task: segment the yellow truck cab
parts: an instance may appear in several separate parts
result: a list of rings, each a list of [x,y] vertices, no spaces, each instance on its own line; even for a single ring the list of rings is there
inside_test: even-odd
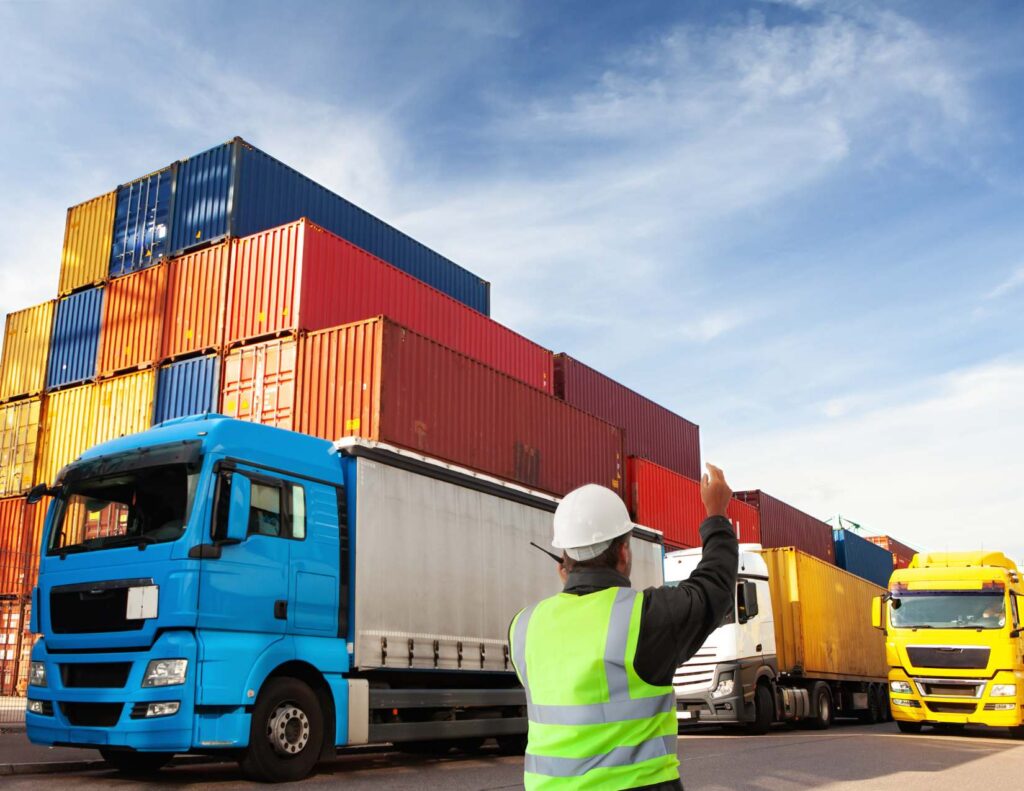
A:
[[[1024,615],[1024,585],[1014,562],[998,552],[919,553],[907,568],[893,572],[887,595],[874,599],[873,624],[885,631],[892,715],[902,732],[917,733],[926,724],[945,730],[957,730],[969,724],[1010,728],[1015,737],[1024,739],[1024,633],[1020,616]]]

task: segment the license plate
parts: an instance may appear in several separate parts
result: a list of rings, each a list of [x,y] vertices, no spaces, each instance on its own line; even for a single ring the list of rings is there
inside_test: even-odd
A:
[[[126,615],[126,620],[140,620],[156,618],[158,614],[158,586],[151,586],[133,587],[128,589]]]
[[[689,711],[683,711],[679,713],[679,719],[693,719],[693,713]]]

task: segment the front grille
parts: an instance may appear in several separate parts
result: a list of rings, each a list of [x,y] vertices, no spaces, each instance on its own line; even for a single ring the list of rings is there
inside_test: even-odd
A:
[[[982,684],[973,683],[963,684],[936,682],[918,681],[922,694],[927,697],[965,697],[976,698],[980,696]]]
[[[687,664],[677,668],[673,678],[673,684],[678,694],[684,694],[693,689],[699,689],[709,686],[714,679],[715,665],[691,665]]]
[[[976,711],[977,703],[943,702],[926,701],[925,704],[929,710],[936,713],[959,714],[972,714]]]
[[[960,669],[983,669],[987,667],[989,660],[990,649],[986,647],[926,646],[909,646],[907,651],[911,664],[916,667],[927,668]]]
[[[61,664],[60,668],[63,686],[67,688],[123,688],[127,682],[131,667],[131,662],[121,662],[117,663],[75,663]]]
[[[78,726],[111,727],[118,723],[123,707],[123,703],[99,703],[61,702],[60,706],[62,713],[71,725]]]
[[[56,587],[50,593],[50,619],[54,632],[75,634],[82,633],[131,631],[141,629],[145,621],[139,619],[127,620],[127,600],[129,587],[139,581],[97,583],[93,585],[76,585]]]

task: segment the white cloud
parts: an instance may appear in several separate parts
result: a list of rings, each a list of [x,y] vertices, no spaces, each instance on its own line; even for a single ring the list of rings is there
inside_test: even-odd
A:
[[[984,548],[1005,551],[1017,560],[1024,560],[1024,490],[1020,485],[1020,450],[1024,445],[1024,423],[1019,418],[1020,405],[1024,402],[1024,361],[996,361],[951,373],[932,382],[930,395],[905,398],[855,414],[836,413],[830,420],[785,431],[767,431],[705,444],[706,455],[724,466],[735,488],[762,488],[824,519],[838,512],[864,525],[871,532],[890,534],[919,548],[940,551]]]
[[[1000,283],[987,294],[987,299],[991,300],[1000,298],[1021,288],[1024,284],[1024,265],[1018,267]]]

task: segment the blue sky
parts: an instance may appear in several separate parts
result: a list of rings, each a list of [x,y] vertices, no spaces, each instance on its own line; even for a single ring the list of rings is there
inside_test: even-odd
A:
[[[1024,308],[1024,5],[1010,2],[927,2],[337,3],[76,2],[0,2],[0,309],[6,311],[44,300],[55,291],[65,208],[124,181],[239,134],[492,281],[493,316],[556,350],[569,351],[701,424],[706,457],[725,466],[736,488],[761,487],[822,517],[838,513],[926,548],[985,546],[1024,556],[1023,462]]]

